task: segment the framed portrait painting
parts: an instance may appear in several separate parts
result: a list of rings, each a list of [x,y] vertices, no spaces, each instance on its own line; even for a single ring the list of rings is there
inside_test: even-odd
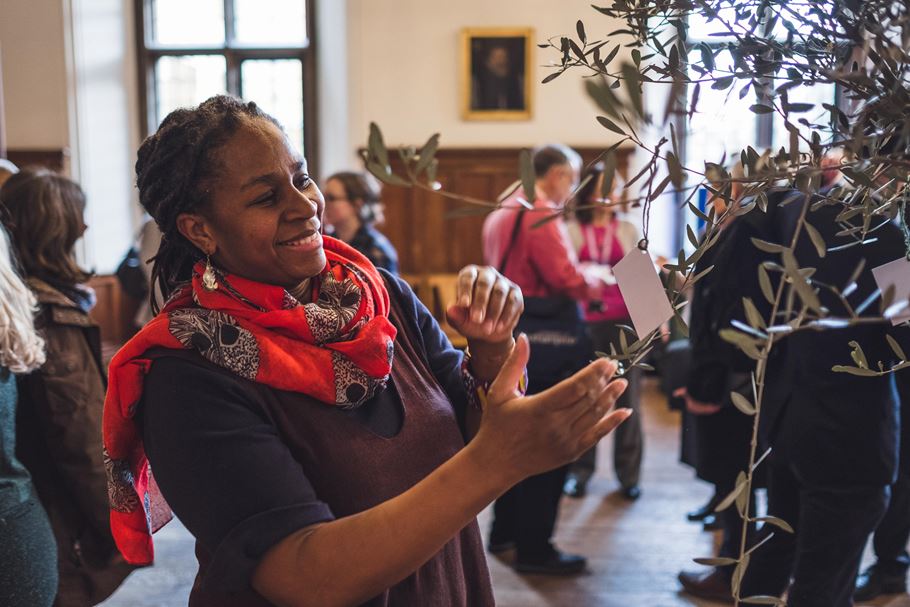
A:
[[[532,116],[532,94],[534,42],[534,31],[530,28],[465,28],[461,34],[461,95],[462,117],[466,120],[529,120]]]

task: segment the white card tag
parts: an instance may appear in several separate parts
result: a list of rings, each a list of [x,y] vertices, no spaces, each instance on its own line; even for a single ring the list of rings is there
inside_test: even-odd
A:
[[[618,263],[612,269],[639,339],[645,337],[674,315],[673,309],[667,297],[650,254],[635,247]]]
[[[879,290],[884,294],[892,285],[896,289],[892,305],[907,301],[910,296],[910,261],[903,257],[873,269],[872,272]],[[905,307],[890,318],[893,325],[897,325],[910,319],[910,308]]]

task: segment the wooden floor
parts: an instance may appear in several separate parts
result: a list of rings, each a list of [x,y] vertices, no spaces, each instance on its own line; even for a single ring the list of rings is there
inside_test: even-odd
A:
[[[642,411],[646,442],[641,499],[633,503],[622,500],[615,492],[617,485],[611,466],[611,442],[601,445],[598,471],[589,488],[589,496],[579,500],[564,499],[556,539],[560,549],[587,555],[590,561],[590,573],[569,580],[540,576],[519,576],[505,563],[492,556],[489,560],[499,607],[679,607],[686,606],[713,607],[720,604],[692,599],[680,593],[676,576],[680,569],[698,569],[692,557],[713,555],[715,537],[685,519],[685,513],[705,502],[710,492],[707,486],[694,480],[691,471],[678,463],[678,415],[667,411],[665,403],[653,387],[647,386]],[[157,563],[155,567],[137,572],[101,607],[184,607],[196,568],[191,537],[176,521],[156,535]],[[878,607],[910,607],[910,597],[905,595],[869,603]],[[489,509],[479,517],[483,532],[488,531]]]

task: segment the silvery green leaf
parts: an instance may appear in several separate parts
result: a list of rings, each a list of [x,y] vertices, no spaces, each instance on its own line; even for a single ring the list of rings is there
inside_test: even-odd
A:
[[[737,563],[736,559],[725,557],[705,557],[701,558],[697,558],[693,559],[696,563],[707,566],[717,567],[733,565]]]
[[[731,399],[734,405],[743,413],[750,416],[755,416],[756,410],[752,403],[744,396],[738,392],[731,392]]]
[[[758,275],[760,288],[765,298],[769,303],[774,304],[775,298],[770,278],[767,271],[763,265],[758,265]]]
[[[819,257],[824,258],[827,251],[825,242],[819,231],[809,223],[805,223],[804,226],[814,246]]]
[[[737,478],[736,486],[716,507],[714,511],[717,512],[721,512],[730,507],[741,493],[747,488],[748,484],[747,476],[744,472],[740,472]]]
[[[781,529],[786,532],[791,534],[795,533],[795,532],[791,525],[782,519],[772,516],[763,516],[755,519],[756,522],[761,522],[771,524]]]
[[[886,338],[891,348],[894,352],[900,361],[906,361],[907,359],[906,355],[901,347],[895,339],[890,335],[886,334]]]
[[[832,372],[842,372],[863,377],[876,377],[881,374],[868,368],[852,367],[841,365],[836,365],[832,367]]]
[[[772,605],[782,607],[786,605],[786,602],[780,598],[766,595],[756,595],[754,596],[741,598],[740,603],[763,605]]]
[[[747,297],[742,298],[747,320],[752,327],[752,328],[764,330],[767,328],[767,324],[751,299]]]

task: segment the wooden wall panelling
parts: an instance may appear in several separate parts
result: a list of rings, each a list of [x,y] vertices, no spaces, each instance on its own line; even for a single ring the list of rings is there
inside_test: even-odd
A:
[[[138,309],[139,302],[128,296],[122,291],[118,279],[113,275],[99,275],[91,278],[88,284],[96,291],[97,303],[89,315],[99,324],[102,339],[106,344],[119,345],[125,342],[135,331],[133,320]]]
[[[470,263],[483,264],[481,233],[485,215],[460,216],[456,218],[447,217],[448,213],[467,205],[424,190],[385,186],[383,190],[383,201],[386,206],[386,224],[381,229],[389,238],[398,251],[402,273],[426,276],[435,273],[454,273]],[[453,149],[439,149],[437,156],[439,163],[437,178],[445,190],[493,202],[502,191],[517,179],[520,148]],[[617,165],[620,174],[626,174],[631,149],[620,147]],[[597,157],[603,151],[598,148],[579,148],[579,152],[586,163]],[[398,172],[402,170],[399,159],[392,154],[393,168]]]
[[[69,170],[69,151],[65,149],[48,149],[44,150],[32,149],[13,149],[11,148],[7,150],[7,158],[20,168],[30,167],[44,167],[57,172],[67,174]]]

